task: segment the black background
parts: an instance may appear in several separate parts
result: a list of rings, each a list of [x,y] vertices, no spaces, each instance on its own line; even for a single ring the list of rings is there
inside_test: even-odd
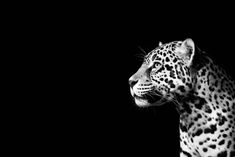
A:
[[[144,51],[149,52],[157,46],[159,41],[164,43],[176,40],[183,40],[187,38],[192,38],[197,46],[202,50],[206,51],[214,60],[228,71],[234,77],[233,67],[234,65],[233,57],[234,33],[233,15],[229,8],[223,11],[215,9],[211,11],[199,7],[195,11],[191,11],[189,6],[176,9],[171,12],[164,9],[160,10],[159,6],[155,8],[144,8],[140,3],[138,7],[131,6],[127,7],[106,7],[96,11],[85,17],[85,22],[81,22],[82,28],[78,31],[82,34],[81,39],[86,42],[85,48],[81,53],[86,55],[78,61],[85,60],[85,64],[79,67],[79,76],[87,80],[79,83],[86,85],[84,96],[78,98],[79,108],[81,112],[78,124],[81,137],[82,145],[86,147],[86,153],[91,153],[95,152],[105,154],[112,156],[117,154],[121,155],[142,154],[149,156],[146,154],[165,154],[162,156],[177,156],[179,149],[178,115],[172,103],[170,103],[160,107],[138,108],[134,103],[131,97],[128,82],[129,77],[137,71],[142,62],[136,55],[142,53],[138,47],[141,47]],[[80,73],[81,69],[86,72]]]
[[[148,52],[158,46],[159,41],[164,43],[188,38],[192,38],[197,46],[208,53],[212,58],[229,72],[233,76],[235,75],[233,58],[234,48],[234,13],[229,4],[214,6],[215,2],[209,6],[203,4],[197,5],[188,3],[176,5],[171,3],[167,4],[154,3],[150,6],[137,2],[129,4],[123,3],[108,2],[96,4],[92,2],[84,6],[80,4],[55,7],[56,3],[48,7],[49,13],[40,8],[36,15],[26,11],[13,26],[18,26],[18,29],[12,29],[13,35],[15,30],[19,35],[15,39],[24,49],[30,51],[24,58],[32,63],[25,65],[33,69],[28,72],[30,76],[25,81],[33,80],[29,88],[36,89],[38,93],[28,91],[32,96],[25,96],[30,105],[23,107],[24,113],[17,113],[26,118],[24,120],[13,118],[19,121],[19,126],[15,130],[19,131],[23,127],[22,132],[30,138],[29,144],[37,142],[41,147],[31,146],[37,149],[36,153],[42,150],[50,150],[57,153],[65,152],[65,154],[72,153],[84,153],[88,156],[101,155],[113,156],[117,155],[121,156],[137,154],[144,156],[177,156],[179,149],[178,115],[173,105],[169,103],[159,107],[140,108],[135,105],[131,97],[128,82],[129,77],[137,71],[142,62],[136,55],[143,53],[138,47]],[[31,71],[36,72],[35,76],[32,76]],[[35,55],[28,60],[29,55]],[[37,68],[30,65],[37,64]],[[17,55],[22,55],[16,50]],[[13,46],[19,49],[17,45]],[[22,38],[26,38],[25,42]]]

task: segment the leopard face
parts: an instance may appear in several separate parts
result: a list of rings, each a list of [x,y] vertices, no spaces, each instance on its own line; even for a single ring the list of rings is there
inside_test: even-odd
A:
[[[143,63],[136,73],[130,77],[129,81],[131,94],[134,99],[136,104],[142,107],[152,105],[160,105],[164,104],[169,101],[174,101],[175,94],[181,95],[185,95],[189,92],[192,87],[192,79],[190,71],[190,68],[194,54],[194,42],[190,39],[186,39],[185,41],[181,41],[173,42],[165,44],[159,44],[159,47],[158,47],[145,56]]]

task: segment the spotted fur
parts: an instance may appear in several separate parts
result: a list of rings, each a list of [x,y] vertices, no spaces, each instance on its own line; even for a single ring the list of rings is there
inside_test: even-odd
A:
[[[184,41],[177,41],[164,44],[160,43],[158,47],[145,56],[143,64],[135,74],[129,79],[131,92],[136,104],[141,107],[150,106],[157,106],[172,102],[174,103],[179,114],[180,144],[181,149],[180,156],[183,157],[235,157],[235,83],[229,75],[221,68],[215,64],[207,54],[196,47],[191,39],[187,39]]]

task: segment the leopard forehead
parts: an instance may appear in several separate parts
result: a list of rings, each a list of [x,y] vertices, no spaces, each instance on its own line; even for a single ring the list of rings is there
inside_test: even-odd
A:
[[[147,64],[147,65],[157,61],[160,62],[164,62],[164,60],[167,60],[167,62],[169,58],[174,59],[174,62],[176,62],[177,56],[174,51],[175,51],[176,47],[179,47],[182,43],[182,41],[173,41],[175,42],[171,42],[169,43],[163,44],[153,50],[146,55],[144,59],[144,63]]]

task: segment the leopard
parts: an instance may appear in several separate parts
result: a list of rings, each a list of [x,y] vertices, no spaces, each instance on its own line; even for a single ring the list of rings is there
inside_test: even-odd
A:
[[[209,54],[198,47],[190,37],[181,41],[174,41],[163,44],[160,42],[156,48],[144,55],[141,66],[129,79],[129,84],[131,97],[136,105],[141,108],[153,106],[160,106],[166,104],[174,104],[178,116],[179,134],[179,142],[180,150],[178,155],[181,157],[235,157],[235,82],[231,76],[224,70],[225,68],[216,63]]]

